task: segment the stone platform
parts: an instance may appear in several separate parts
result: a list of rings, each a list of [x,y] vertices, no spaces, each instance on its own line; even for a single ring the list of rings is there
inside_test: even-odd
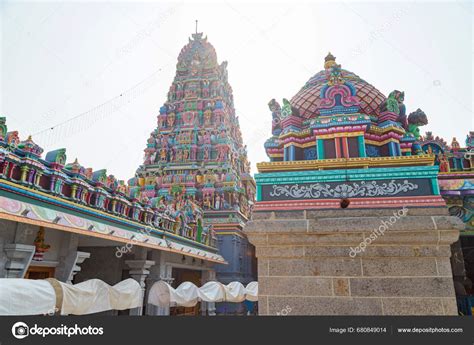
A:
[[[457,315],[457,309],[450,260],[450,245],[457,240],[463,225],[458,218],[449,216],[446,207],[427,208],[408,208],[406,214],[393,222],[397,209],[357,209],[278,211],[256,211],[245,229],[251,243],[255,245],[258,262],[259,315]],[[389,224],[384,234],[380,234],[358,254],[353,251],[358,245],[384,224]]]

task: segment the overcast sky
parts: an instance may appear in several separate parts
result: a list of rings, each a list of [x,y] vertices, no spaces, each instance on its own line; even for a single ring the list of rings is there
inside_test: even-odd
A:
[[[473,30],[473,3],[459,1],[430,3],[417,1],[384,3],[322,2],[241,3],[220,1],[203,3],[175,2],[99,2],[50,3],[1,2],[1,115],[6,116],[9,130],[18,130],[23,140],[29,135],[47,151],[65,146],[69,162],[77,157],[80,163],[95,170],[103,168],[120,179],[130,179],[143,159],[143,150],[150,132],[156,127],[156,117],[174,77],[178,54],[195,28],[195,19],[199,19],[199,31],[203,31],[216,49],[219,62],[227,60],[230,81],[245,143],[255,172],[255,163],[267,160],[262,143],[270,136],[271,115],[266,104],[272,98],[291,98],[310,77],[322,69],[324,57],[330,50],[344,69],[348,69],[375,86],[386,95],[394,89],[404,90],[407,113],[420,108],[429,116],[429,124],[423,128],[443,137],[450,143],[453,135],[463,144],[467,132],[474,129],[472,90]]]

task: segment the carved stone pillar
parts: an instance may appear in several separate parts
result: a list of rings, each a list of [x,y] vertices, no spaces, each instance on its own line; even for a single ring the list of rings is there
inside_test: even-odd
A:
[[[15,243],[13,243],[4,245],[3,249],[7,257],[7,261],[5,265],[6,278],[23,278],[29,266],[33,256],[35,252],[35,246]]]
[[[59,259],[59,263],[54,277],[60,281],[72,284],[72,281],[76,273],[78,273],[81,269],[80,264],[90,257],[90,253],[77,251],[78,243],[79,238],[77,234],[68,233],[64,233],[61,243]]]
[[[145,280],[148,275],[149,275],[150,271],[148,270],[151,266],[155,264],[155,262],[150,260],[126,260],[125,263],[130,271],[130,276],[137,281],[140,285],[142,289],[142,302],[145,295],[145,285],[146,287]],[[130,311],[130,315],[142,315],[143,307],[132,309]]]
[[[160,263],[154,266],[150,270],[151,272],[149,280],[147,280],[147,289],[149,290],[156,281],[162,280],[166,282],[171,285],[173,284],[172,271],[172,266],[166,263],[166,254],[162,252],[157,253],[153,253],[151,257]],[[166,316],[170,315],[170,307],[160,307],[149,304],[147,304],[146,309],[146,315]]]

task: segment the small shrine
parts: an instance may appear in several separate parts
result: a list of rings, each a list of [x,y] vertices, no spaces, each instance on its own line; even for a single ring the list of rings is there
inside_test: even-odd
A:
[[[457,309],[450,260],[452,243],[456,242],[463,224],[457,217],[450,216],[438,185],[438,169],[434,152],[426,150],[420,128],[428,123],[428,116],[420,109],[406,110],[404,91],[395,90],[385,96],[374,86],[336,62],[336,57],[329,53],[324,60],[323,70],[317,73],[290,99],[283,99],[281,104],[273,98],[268,104],[272,118],[271,136],[264,144],[269,161],[256,164],[259,172],[255,175],[257,194],[251,220],[245,229],[257,252],[260,314],[273,315],[291,304],[293,315],[456,315]],[[427,296],[436,309],[413,302]],[[455,144],[458,153],[463,150]]]

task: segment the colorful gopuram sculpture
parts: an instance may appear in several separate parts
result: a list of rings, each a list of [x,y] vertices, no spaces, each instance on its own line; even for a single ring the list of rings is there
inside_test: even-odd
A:
[[[267,154],[272,162],[363,157],[376,157],[421,154],[419,143],[419,127],[427,124],[427,117],[419,108],[407,116],[404,102],[404,92],[395,90],[386,98],[374,87],[363,80],[353,73],[342,69],[340,65],[336,64],[335,57],[330,54],[325,59],[325,69],[312,77],[300,91],[290,101],[283,99],[283,107],[273,98],[269,104],[273,121],[272,136],[265,144]]]
[[[238,120],[234,108],[232,89],[228,82],[227,62],[218,63],[215,49],[201,33],[195,33],[179,54],[176,75],[169,90],[167,100],[160,110],[157,120],[157,127],[151,134],[148,140],[143,165],[138,168],[135,178],[130,180],[131,195],[152,200],[152,203],[168,202],[182,198],[193,201],[203,209],[205,222],[212,224],[219,238],[219,250],[229,263],[226,267],[217,268],[218,280],[225,283],[236,280],[246,283],[252,279],[252,257],[253,249],[242,230],[250,214],[250,209],[254,199],[255,187],[250,171],[246,148],[243,144]]]
[[[72,210],[85,217],[90,217],[95,220],[99,219],[122,226],[124,230],[100,228],[96,225],[87,226],[87,230],[92,233],[108,234],[113,241],[113,236],[124,237],[133,234],[135,242],[142,238],[151,245],[164,243],[164,237],[169,238],[169,248],[182,244],[189,245],[197,252],[202,248],[217,253],[215,235],[211,225],[205,226],[202,209],[191,199],[185,196],[176,198],[170,201],[157,198],[148,198],[145,194],[139,199],[129,196],[130,192],[129,188],[122,180],[118,180],[112,175],[107,175],[106,169],[94,171],[80,165],[77,159],[71,163],[66,163],[66,149],[60,149],[48,152],[42,159],[43,149],[34,142],[31,136],[21,142],[17,131],[7,132],[6,118],[0,117],[0,206],[1,212],[11,211],[12,216],[30,216],[35,219],[68,227],[84,227],[86,222],[70,215],[49,219],[54,212],[21,208],[16,201],[11,201],[6,195],[13,194],[50,205],[60,210]],[[36,252],[34,260],[41,260],[43,253],[49,249],[49,245],[44,242],[44,228],[40,229],[35,240]]]
[[[255,175],[257,194],[251,220],[244,229],[255,246],[258,260],[259,314],[276,315],[288,305],[292,306],[292,315],[402,315],[415,314],[456,315],[457,311],[450,260],[452,243],[456,242],[463,225],[459,219],[449,215],[445,201],[440,194],[435,155],[424,151],[424,141],[420,134],[420,127],[429,123],[426,115],[420,108],[409,113],[404,104],[405,93],[396,89],[386,97],[372,85],[350,71],[341,68],[332,54],[325,58],[324,69],[313,76],[292,99],[283,99],[281,106],[274,98],[269,103],[272,119],[272,136],[264,144],[270,162],[257,163],[259,173]],[[430,298],[430,306],[415,302],[424,297]]]
[[[472,307],[474,303],[474,228],[474,132],[470,131],[467,136],[464,145],[460,144],[457,139],[453,138],[450,144],[438,136],[434,136],[428,131],[421,141],[421,147],[424,152],[435,156],[435,164],[439,166],[438,180],[441,194],[445,200],[450,214],[457,217],[463,221],[465,227],[461,230],[459,241],[452,245],[452,256],[451,260],[459,311],[465,315],[472,315]]]
[[[445,140],[437,136],[435,138],[431,132],[427,132],[420,142],[422,149],[425,153],[435,155],[435,164],[439,166],[439,175],[438,177],[441,194],[446,201],[451,214],[459,217],[466,225],[465,232],[469,232],[474,231],[474,132],[470,131],[465,140],[463,148],[456,138],[453,138],[449,146]]]

